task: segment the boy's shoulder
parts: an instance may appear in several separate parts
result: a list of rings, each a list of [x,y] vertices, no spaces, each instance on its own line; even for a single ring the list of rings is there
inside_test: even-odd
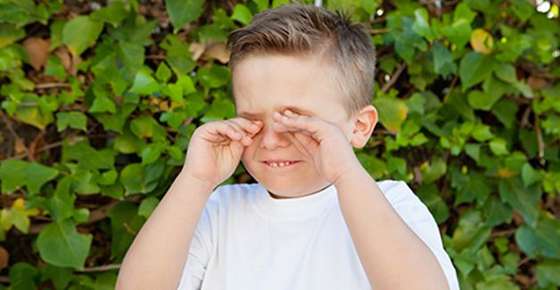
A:
[[[256,201],[257,195],[262,188],[262,186],[258,183],[233,183],[231,184],[224,184],[217,186],[211,194],[207,202],[207,207],[229,207],[235,205],[248,204],[252,202]]]

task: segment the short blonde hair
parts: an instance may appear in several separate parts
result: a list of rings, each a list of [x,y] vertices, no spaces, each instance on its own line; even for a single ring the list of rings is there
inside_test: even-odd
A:
[[[326,62],[334,65],[335,72],[331,77],[343,95],[348,101],[344,102],[345,110],[349,117],[371,103],[376,60],[374,47],[364,26],[359,23],[352,23],[349,16],[340,11],[333,12],[321,7],[294,3],[263,11],[255,15],[251,23],[230,33],[227,42],[227,46],[231,53],[229,65],[233,72],[235,65],[249,55],[278,54],[310,56],[317,56]]]

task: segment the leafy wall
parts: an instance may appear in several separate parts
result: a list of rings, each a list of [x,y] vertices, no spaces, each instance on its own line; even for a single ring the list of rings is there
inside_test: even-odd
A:
[[[0,0],[0,289],[113,289],[120,262],[133,238],[173,180],[183,162],[189,138],[196,126],[205,122],[234,116],[225,43],[228,32],[250,22],[253,14],[287,1],[203,1],[199,0],[64,1]],[[382,119],[368,145],[356,154],[375,179],[405,179],[430,209],[440,225],[445,245],[457,268],[462,289],[556,289],[560,284],[560,81],[560,26],[558,1],[491,0],[447,1],[336,1],[322,1],[329,9],[342,8],[352,11],[353,19],[367,24],[377,49],[379,62],[373,99]],[[228,183],[253,181],[240,166]]]

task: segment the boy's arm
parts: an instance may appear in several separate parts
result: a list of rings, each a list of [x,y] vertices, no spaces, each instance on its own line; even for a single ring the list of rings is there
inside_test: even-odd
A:
[[[170,188],[139,232],[125,256],[119,272],[116,288],[117,290],[166,289],[177,289],[181,276],[182,270],[187,258],[192,238],[202,212],[209,197],[213,190],[213,186],[190,176],[182,171],[175,180]]]
[[[397,290],[401,289],[414,290],[438,290],[449,289],[447,279],[438,261],[427,245],[412,231],[393,208],[376,183],[361,165],[357,165],[354,170],[350,171],[335,183],[341,209],[357,252],[371,285],[377,290]]]

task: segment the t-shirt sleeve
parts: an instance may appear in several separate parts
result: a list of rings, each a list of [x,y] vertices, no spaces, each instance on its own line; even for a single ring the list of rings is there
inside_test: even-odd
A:
[[[216,227],[214,218],[215,214],[215,206],[213,198],[216,192],[213,192],[201,214],[198,224],[194,232],[187,258],[177,290],[197,290],[201,288],[205,273],[213,247]]]
[[[445,250],[442,243],[441,236],[437,223],[429,210],[426,206],[414,193],[404,181],[392,181],[384,191],[385,195],[399,215],[416,234],[430,249],[437,259],[444,272],[451,290],[460,290],[456,271],[449,256]]]

